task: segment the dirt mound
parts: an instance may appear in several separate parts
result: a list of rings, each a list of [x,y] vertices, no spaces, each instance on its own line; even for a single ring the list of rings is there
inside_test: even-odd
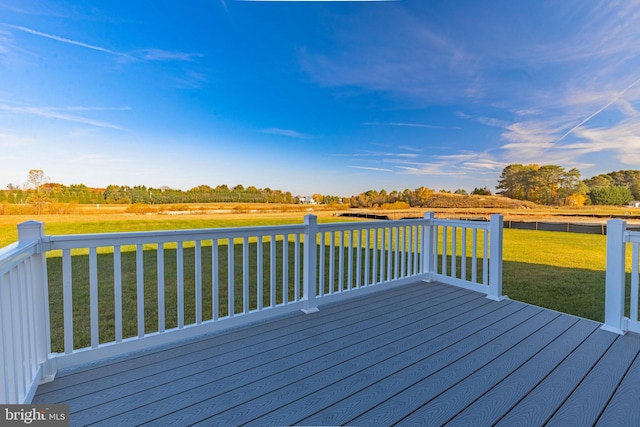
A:
[[[539,206],[531,202],[512,199],[506,197],[498,196],[465,195],[442,193],[435,193],[427,202],[425,207],[432,208],[486,208],[509,209],[534,209]]]

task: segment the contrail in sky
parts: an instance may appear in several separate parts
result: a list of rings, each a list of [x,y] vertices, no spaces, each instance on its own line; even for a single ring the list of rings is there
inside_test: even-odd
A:
[[[594,117],[606,109],[614,103],[629,90],[639,83],[640,83],[640,78],[628,86],[614,97],[611,101],[601,108],[586,118],[578,124],[572,128],[559,138],[555,143],[557,143],[561,141],[570,134],[578,128],[589,121]]]
[[[40,32],[26,27],[3,23],[5,26],[25,32],[61,42],[82,47],[118,56],[127,56],[127,55],[104,48],[69,39],[45,33]]]

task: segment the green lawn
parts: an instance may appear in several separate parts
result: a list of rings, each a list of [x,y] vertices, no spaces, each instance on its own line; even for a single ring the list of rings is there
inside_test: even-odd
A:
[[[508,230],[504,231],[503,266],[503,293],[512,299],[599,321],[603,321],[604,313],[606,251],[606,236],[571,233],[519,230]]]

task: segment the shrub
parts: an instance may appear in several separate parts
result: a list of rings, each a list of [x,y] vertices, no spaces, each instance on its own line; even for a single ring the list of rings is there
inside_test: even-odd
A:
[[[397,201],[393,203],[386,203],[382,204],[381,208],[387,210],[396,210],[409,209],[410,207],[411,206],[407,203],[403,201]]]
[[[627,204],[633,200],[633,195],[630,189],[622,186],[612,186],[610,187],[605,187],[592,189],[590,193],[590,197],[592,204],[597,205],[622,206]]]
[[[36,213],[34,206],[27,204],[10,204],[4,201],[0,206],[0,214],[5,215],[32,215]]]
[[[127,213],[131,213],[139,215],[141,215],[153,213],[157,213],[157,209],[155,207],[142,203],[131,204],[125,211]]]
[[[587,201],[587,197],[583,195],[579,194],[574,194],[576,195],[571,195],[567,197],[567,201],[566,202],[567,206],[571,206],[580,207],[584,206]]]
[[[47,211],[49,214],[60,215],[66,215],[79,212],[78,203],[76,202],[72,202],[68,203],[52,203],[48,205]]]

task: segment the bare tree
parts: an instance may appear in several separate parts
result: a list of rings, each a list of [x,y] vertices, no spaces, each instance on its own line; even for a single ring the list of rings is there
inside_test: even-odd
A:
[[[29,171],[27,178],[27,182],[26,184],[28,188],[33,188],[37,192],[39,191],[41,186],[47,182],[49,178],[45,174],[43,170],[33,169]]]
[[[42,185],[46,183],[49,178],[45,175],[43,170],[32,169],[28,172],[26,187],[29,188],[33,188],[33,192],[28,197],[27,201],[34,206],[37,215],[41,215],[43,206],[49,202],[48,195],[40,191]]]

